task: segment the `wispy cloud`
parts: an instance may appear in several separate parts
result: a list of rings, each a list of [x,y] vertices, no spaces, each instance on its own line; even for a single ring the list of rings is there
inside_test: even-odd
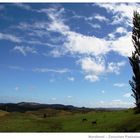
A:
[[[4,10],[5,8],[5,6],[4,5],[0,5],[0,10]]]
[[[127,85],[124,83],[114,83],[113,85],[117,87],[123,87]]]
[[[97,29],[101,29],[101,26],[98,24],[94,24],[89,22],[88,24],[93,28]]]
[[[18,52],[24,55],[25,56],[29,53],[34,54],[38,54],[38,53],[35,48],[27,46],[26,47],[24,46],[16,46],[13,48],[13,52],[14,51]]]
[[[16,4],[12,4],[20,8],[27,10],[32,10],[32,9],[28,4],[18,3],[14,3]]]
[[[52,98],[53,101],[57,100],[55,99],[57,98]]]
[[[99,107],[103,106],[108,108],[112,107],[110,108],[115,107],[113,108],[117,107],[124,108],[129,108],[134,106],[133,103],[124,101],[119,99],[115,99],[110,101],[106,102],[108,101],[102,101],[104,100],[99,101],[98,107],[99,105]]]
[[[21,67],[17,66],[9,66],[10,69],[15,70],[24,71],[25,69]]]
[[[106,38],[99,38],[95,36],[90,36],[81,34],[74,31],[71,31],[70,27],[64,22],[66,20],[63,18],[63,14],[65,14],[65,10],[63,7],[59,8],[54,7],[52,8],[45,9],[41,9],[37,12],[44,13],[49,17],[50,21],[50,22],[47,26],[47,30],[50,32],[56,32],[60,33],[65,40],[60,47],[60,51],[55,49],[50,52],[54,57],[60,57],[62,53],[63,54],[65,53],[69,53],[73,55],[82,56],[86,55],[88,57],[83,57],[79,60],[78,61],[81,67],[85,74],[85,79],[91,81],[97,81],[100,79],[99,76],[106,73],[112,73],[119,74],[120,72],[121,67],[125,66],[125,61],[119,62],[111,62],[107,63],[104,59],[104,55],[105,55],[112,51],[116,52],[120,55],[125,56],[130,56],[133,49],[131,40],[131,36],[130,32],[126,33],[126,29],[122,27],[116,28],[116,29],[113,34],[115,39],[111,40],[105,37]],[[101,15],[97,14],[93,16],[93,17],[101,21],[107,22],[108,20],[107,18]],[[116,38],[116,34],[120,34],[121,36]],[[48,71],[48,69],[43,69],[42,72]],[[126,43],[128,47],[126,49]],[[99,26],[95,28],[100,28]]]
[[[0,40],[7,40],[15,43],[19,43],[22,42],[21,38],[18,37],[14,35],[10,34],[0,33]]]
[[[102,90],[101,93],[105,93],[105,90]]]
[[[122,36],[122,35],[125,36],[123,35],[128,35],[128,32],[126,28],[122,27],[117,27],[116,30],[108,34],[108,36],[110,40],[114,40],[115,41],[117,37],[118,39],[117,35],[118,37],[118,34]],[[128,36],[128,38],[129,38],[129,37]]]
[[[57,58],[58,57],[62,56],[63,55],[62,52],[57,49],[52,49],[54,50],[50,51],[50,55]]]
[[[108,12],[113,14],[114,15],[112,21],[111,25],[112,24],[120,24],[125,23],[125,26],[131,26],[132,24],[133,11],[138,10],[136,11],[140,11],[139,4],[137,3],[110,3],[112,4],[108,3],[98,3],[97,5],[100,7],[105,8]]]
[[[15,91],[19,91],[20,90],[19,86],[18,86],[14,88]]]
[[[74,77],[67,77],[68,80],[72,82],[76,80],[75,79]]]
[[[69,99],[73,97],[69,95],[69,96],[66,97],[69,98]]]
[[[116,62],[118,63],[112,62],[108,63],[107,72],[112,73],[114,73],[118,75],[119,73],[120,75],[120,68],[124,66],[125,66],[126,62],[124,61],[120,61],[122,62]]]
[[[61,74],[70,72],[70,70],[66,68],[62,69],[56,69],[42,68],[36,68],[31,71],[36,72],[44,73],[49,72],[57,73]]]
[[[121,69],[125,64],[125,62],[124,61],[118,62],[106,62],[104,58],[104,56],[113,51],[117,53],[117,54],[125,57],[130,56],[133,50],[131,39],[131,34],[132,33],[128,32],[127,28],[119,26],[118,28],[117,28],[106,37],[98,37],[94,35],[91,36],[82,34],[72,30],[71,29],[66,23],[66,20],[63,15],[66,13],[65,9],[62,7],[52,7],[50,8],[45,8],[35,11],[37,12],[42,14],[42,13],[49,18],[49,19],[48,23],[44,22],[37,21],[32,24],[26,23],[20,23],[18,27],[21,30],[29,30],[31,34],[35,37],[36,35],[42,37],[45,32],[49,33],[47,37],[52,33],[59,33],[61,36],[61,46],[55,47],[54,47],[52,43],[51,50],[48,54],[54,57],[60,57],[65,55],[63,54],[69,54],[75,56],[77,56],[78,65],[81,65],[80,66],[83,71],[85,75],[85,79],[91,81],[91,82],[98,81],[100,80],[100,76],[104,74],[112,73],[119,74]],[[37,50],[35,48],[29,47],[20,46],[16,46],[13,50],[21,53],[25,56],[29,53],[37,54]],[[108,22],[109,20],[108,18],[104,16],[99,14],[95,14],[86,18],[84,17],[76,17],[78,18],[82,18],[86,20],[86,21],[90,21],[95,19],[101,22]],[[57,70],[45,68],[37,68],[33,71],[40,72],[50,72],[65,73],[65,70],[61,71],[62,70]],[[97,5],[108,10],[110,13],[114,4],[104,5],[103,3],[103,6],[99,4]],[[30,44],[45,44],[45,43],[38,40],[38,39],[36,40],[27,40],[26,42]],[[101,26],[97,24],[91,24],[91,22],[89,22],[89,23],[92,28],[101,28]],[[29,9],[28,5],[24,5],[22,4],[18,6],[20,6]],[[118,14],[115,10],[113,14],[114,14]],[[117,37],[117,35],[118,34],[121,36]],[[118,10],[117,11],[120,10],[117,6]],[[43,55],[45,54],[44,52]]]
[[[107,22],[108,21],[108,17],[107,19],[106,17],[99,14],[97,14],[93,17],[96,19],[102,22]]]
[[[127,93],[122,96],[128,98],[131,97],[132,94],[131,93]]]

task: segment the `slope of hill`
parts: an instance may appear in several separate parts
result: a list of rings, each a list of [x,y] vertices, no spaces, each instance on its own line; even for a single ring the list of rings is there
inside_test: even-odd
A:
[[[82,111],[77,112],[65,110],[53,109],[48,109],[42,109],[35,111],[28,111],[24,113],[18,112],[11,112],[2,116],[0,116],[0,132],[140,132],[140,114],[134,114],[134,111],[131,109],[127,110],[111,111],[92,111],[84,113]],[[46,114],[45,116],[44,118],[44,114]]]
[[[77,107],[70,105],[54,104],[43,104],[32,102],[21,102],[19,103],[0,103],[0,109],[5,111],[12,112],[16,112],[14,111],[19,112],[34,111],[36,110],[48,108],[55,109],[69,110],[72,111],[72,110],[75,111],[83,111],[87,112],[97,110],[101,111],[108,110],[106,111],[117,110],[122,110],[126,108],[91,108],[81,107]]]

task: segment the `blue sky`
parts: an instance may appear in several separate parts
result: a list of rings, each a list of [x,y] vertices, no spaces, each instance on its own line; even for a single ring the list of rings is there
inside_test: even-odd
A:
[[[62,3],[47,3],[39,4],[31,3],[5,4],[1,3],[0,6],[0,102],[16,102],[27,101],[43,103],[54,103],[69,104],[77,106],[96,107],[130,107],[134,106],[134,101],[132,96],[131,98],[131,89],[128,82],[132,76],[132,71],[128,59],[134,49],[131,40],[133,10],[140,10],[138,3],[86,3],[82,4]]]

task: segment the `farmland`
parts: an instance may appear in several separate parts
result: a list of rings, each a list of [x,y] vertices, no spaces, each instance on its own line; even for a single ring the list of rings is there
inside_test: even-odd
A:
[[[59,110],[47,108],[48,109],[41,109],[34,111],[27,111],[23,113],[21,112],[12,112],[0,111],[0,132],[140,132],[140,114],[135,114],[133,110],[133,109],[122,110],[114,111],[90,111],[85,113],[79,111]],[[92,123],[92,122],[96,122],[97,123]]]

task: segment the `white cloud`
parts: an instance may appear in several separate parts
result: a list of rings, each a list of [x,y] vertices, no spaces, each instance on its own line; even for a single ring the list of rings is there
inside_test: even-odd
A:
[[[103,93],[105,93],[105,90],[100,91]]]
[[[115,52],[118,52],[120,55],[125,56],[131,56],[132,55],[132,51],[134,50],[133,44],[131,38],[131,32],[128,32],[127,34],[116,39],[112,42],[111,43],[111,50]]]
[[[70,52],[72,53],[85,54],[94,55],[96,56],[102,54],[102,55],[105,54],[110,51],[109,42],[102,38],[98,38],[94,36],[86,36],[79,33],[69,31],[68,33],[67,31],[67,42],[64,43],[64,47]]]
[[[104,61],[103,60],[99,58],[97,59],[93,59],[90,57],[86,57],[82,59],[78,62],[81,64],[81,68],[87,73],[93,73],[97,75],[104,72],[105,70]]]
[[[15,91],[19,91],[20,88],[18,86],[14,88]]]
[[[21,39],[20,38],[15,36],[16,35],[8,34],[0,33],[0,40],[6,40],[16,43],[20,43],[21,41]]]
[[[101,26],[99,24],[95,24],[88,22],[89,25],[93,28],[97,29],[101,29]]]
[[[132,24],[133,11],[138,10],[136,11],[140,11],[140,7],[138,3],[110,3],[112,4],[108,3],[98,3],[97,5],[106,9],[108,12],[113,14],[114,15],[113,18],[112,24],[120,24],[124,23],[123,24],[125,23],[125,26],[131,26]]]
[[[69,81],[73,81],[71,82],[75,81],[75,78],[73,77],[69,77],[67,78]]]
[[[100,107],[113,108],[117,108],[115,107],[121,108],[125,108],[134,107],[134,104],[131,102],[127,102],[119,99],[115,99],[111,101],[102,101],[104,100],[98,101],[100,102],[96,105]]]
[[[32,9],[28,4],[18,3],[14,3],[16,4],[12,4],[23,9],[28,10],[32,10]]]
[[[0,10],[4,10],[5,6],[4,8],[4,5],[0,5]]]
[[[36,68],[31,71],[35,72],[46,73],[47,72],[60,73],[61,74],[70,72],[70,70],[66,68],[62,69],[56,69],[42,68]]]
[[[131,97],[131,93],[127,93],[122,96],[128,98]]]
[[[78,33],[70,30],[69,26],[66,25],[63,20],[61,15],[59,16],[58,17],[59,13],[55,14],[54,10],[53,12],[49,12],[49,14],[48,14],[51,18],[51,22],[49,28],[50,31],[53,31],[61,33],[66,39],[62,47],[64,47],[67,51],[65,52],[70,52],[73,54],[85,54],[97,56],[100,55],[104,55],[112,51],[114,51],[118,53],[118,54],[126,57],[131,55],[132,51],[134,50],[133,45],[131,39],[131,32],[126,33],[126,29],[122,27],[118,27],[115,32],[109,33],[110,39],[114,38],[114,40],[109,40],[105,38],[99,38],[95,36],[89,36]],[[114,34],[118,33],[122,34],[122,31],[124,34],[119,37],[116,38],[116,35]]]
[[[56,49],[52,49],[54,50],[50,51],[50,55],[57,58],[58,57],[62,56],[63,55],[62,52]]]
[[[116,39],[117,37],[118,39],[117,34],[120,34],[122,38],[122,35],[124,37],[125,36],[129,37],[128,38],[128,40],[130,36],[128,36],[129,34],[129,33],[126,28],[122,27],[117,27],[115,31],[108,34],[109,40],[113,40],[111,43],[115,41]],[[120,38],[120,37],[119,36],[119,38]],[[112,47],[112,49],[113,49],[113,48]]]
[[[125,61],[121,61],[123,62],[118,62],[116,63],[112,62],[108,63],[108,66],[107,71],[111,73],[120,74],[120,68],[126,64]]]
[[[98,58],[99,59],[94,59],[90,57],[84,57],[86,58],[82,58],[81,61],[80,59],[78,63],[80,64],[82,69],[86,74],[85,79],[90,81],[92,82],[99,81],[99,75],[103,73],[105,71],[105,67],[104,62],[102,59]]]
[[[73,97],[69,95],[69,96],[66,97],[69,98],[69,99]]]
[[[63,17],[59,14],[57,13],[62,13],[54,9],[50,9],[52,10],[46,10],[49,12],[47,13],[51,20],[51,22],[48,26],[48,30],[51,31],[58,32],[62,34],[66,38],[66,42],[62,45],[64,46],[66,50],[72,53],[87,54],[91,54],[95,55],[104,54],[110,51],[109,47],[109,41],[108,43],[105,39],[94,37],[96,36],[86,36],[75,32],[70,30],[69,25],[68,27],[65,23],[64,25],[64,20],[60,17]],[[62,12],[64,10],[63,8]],[[97,25],[96,26],[97,28]]]
[[[103,58],[99,57],[97,58],[96,56],[96,59],[90,57],[87,57],[83,58],[77,62],[80,64],[80,65],[82,69],[85,73],[86,74],[85,79],[90,81],[92,82],[99,81],[99,76],[104,74],[107,73],[112,73],[119,74],[120,72],[120,68],[125,65],[125,62],[124,61],[115,63],[116,62],[111,62],[106,64]]]
[[[55,82],[55,79],[50,79],[49,82],[51,83]]]
[[[127,85],[124,83],[114,83],[113,85],[117,87],[123,87]]]
[[[126,29],[122,27],[118,27],[115,32],[118,33],[122,34],[127,33],[127,30]]]
[[[24,71],[24,68],[17,66],[9,66],[10,69],[17,70]]]
[[[102,104],[106,103],[105,102],[101,100],[99,103]]]
[[[109,20],[104,16],[97,14],[93,17],[96,19],[102,22],[103,20],[105,22]]]
[[[89,36],[78,33],[70,30],[69,26],[68,26],[64,23],[64,19],[62,17],[62,12],[58,12],[61,11],[65,12],[64,11],[64,9],[57,11],[57,9],[52,9],[47,13],[51,20],[51,22],[49,25],[48,30],[58,32],[62,34],[66,40],[62,46],[66,50],[68,50],[65,52],[69,52],[73,54],[85,54],[97,56],[100,55],[104,55],[112,51],[114,51],[123,56],[130,56],[133,50],[133,45],[131,39],[131,34],[130,32],[126,33],[126,29],[122,27],[118,27],[115,32],[110,33],[110,35],[111,39],[114,38],[114,40],[109,40],[105,38],[99,38],[95,36]],[[119,34],[125,33],[121,36],[116,38],[116,33],[121,33]]]
[[[50,20],[54,21],[52,23],[48,25],[48,30],[51,31],[60,32],[64,34],[65,32],[70,30],[68,26],[64,24],[62,19],[62,15],[64,11],[64,8],[57,9],[53,8],[48,8],[50,9],[42,9],[38,12],[43,12],[47,14],[49,16]]]
[[[85,80],[87,80],[91,82],[99,81],[99,77],[96,75],[86,75],[85,78]]]
[[[53,101],[57,100],[55,99],[57,98],[52,98]]]
[[[15,46],[13,49],[13,51],[15,51],[19,52],[25,56],[28,54],[26,53],[38,54],[38,53],[35,49],[35,48],[27,46],[28,47],[22,46]]]
[[[107,63],[104,59],[104,55],[105,55],[112,51],[117,52],[118,54],[126,57],[131,55],[133,49],[131,39],[131,34],[130,32],[126,33],[126,29],[121,27],[117,28],[114,32],[110,33],[110,37],[114,37],[114,41],[107,38],[99,38],[95,36],[90,36],[81,34],[70,30],[69,26],[65,24],[65,19],[63,19],[63,13],[65,13],[65,9],[63,8],[58,8],[60,9],[55,8],[51,8],[49,9],[43,9],[39,12],[43,12],[49,16],[51,22],[48,26],[48,30],[53,32],[57,32],[64,36],[65,40],[61,47],[60,52],[55,51],[57,50],[52,50],[52,54],[57,57],[58,55],[59,57],[62,52],[62,54],[69,53],[73,55],[81,56],[85,56],[78,61],[81,67],[85,74],[85,79],[90,81],[92,82],[97,81],[101,78],[98,77],[103,74],[110,73],[112,73],[119,74],[120,72],[121,67],[125,65],[125,61],[119,62],[111,62]],[[93,17],[101,21],[107,21],[108,19],[100,15],[96,15]],[[118,34],[118,32],[121,36],[116,38],[116,34]],[[65,50],[65,52],[62,51]]]

